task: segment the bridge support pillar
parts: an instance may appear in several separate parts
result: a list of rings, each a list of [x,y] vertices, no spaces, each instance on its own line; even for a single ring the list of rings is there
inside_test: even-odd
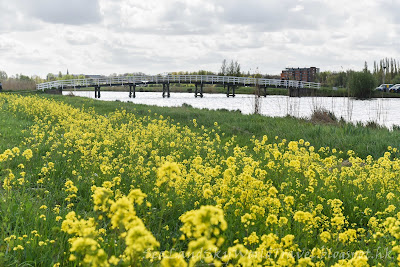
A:
[[[236,86],[232,85],[227,85],[227,97],[231,96],[234,97],[235,97],[235,92]],[[231,90],[232,88],[232,92],[231,94]]]
[[[168,97],[169,99],[170,95],[170,84],[168,83],[163,83],[163,92],[162,94],[163,98]]]
[[[292,97],[300,97],[300,88],[296,87],[290,87],[288,88],[289,90],[289,96]]]
[[[267,87],[263,86],[261,86],[258,84],[256,84],[255,94],[259,97],[261,97],[263,95],[265,98],[267,95]]]
[[[136,84],[132,84],[134,85],[129,85],[129,98],[133,98],[131,97],[135,98],[136,96]]]
[[[198,95],[202,98],[203,96],[203,83],[200,84],[195,84],[195,96],[197,99]],[[199,91],[198,86],[199,85],[200,89]]]
[[[95,86],[95,98],[100,98],[100,86]]]

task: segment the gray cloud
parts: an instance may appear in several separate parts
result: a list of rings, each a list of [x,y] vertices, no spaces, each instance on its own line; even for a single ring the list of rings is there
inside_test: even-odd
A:
[[[61,0],[38,0],[34,1],[30,0],[16,0],[15,2],[20,10],[32,17],[36,18],[44,22],[58,24],[81,25],[86,24],[97,23],[101,21],[100,6],[98,0],[87,0],[83,1],[79,0],[71,0],[67,1]]]
[[[151,34],[164,35],[208,35],[219,31],[219,11],[213,2],[209,1],[186,1],[182,0],[160,1],[151,1],[145,2],[122,0],[116,0],[112,2],[104,2],[101,9],[104,14],[105,25],[110,29],[115,31],[128,32],[133,30],[137,33],[151,35]]]
[[[231,1],[220,1],[222,7],[224,11],[222,16],[226,23],[244,25],[253,25],[254,29],[252,30],[261,31],[276,31],[291,25],[293,20],[296,20],[296,13],[289,17],[290,10],[288,1],[270,1],[248,0],[244,6],[241,0],[233,0]],[[302,23],[295,25],[297,27],[309,27],[308,21],[304,20]]]
[[[222,10],[218,9],[214,4],[205,2],[201,3],[180,1],[176,1],[166,7],[165,13],[161,16],[160,20],[166,27],[168,32],[172,34],[211,34],[220,31],[219,22],[219,17]]]
[[[94,33],[90,33],[85,31],[71,31],[71,30],[66,32],[65,37],[65,41],[74,46],[92,45],[100,41],[100,39]]]
[[[41,28],[37,20],[28,19],[14,4],[13,2],[0,1],[0,33],[3,33],[19,31],[30,31],[35,30]]]
[[[280,31],[286,29],[319,29],[322,25],[341,26],[344,22],[349,13],[332,10],[329,6],[322,1],[308,0],[274,0],[270,1],[254,0],[247,0],[245,3],[240,0],[232,0],[228,1],[220,0],[218,2],[223,11],[223,19],[226,23],[252,26],[252,30],[265,32]]]

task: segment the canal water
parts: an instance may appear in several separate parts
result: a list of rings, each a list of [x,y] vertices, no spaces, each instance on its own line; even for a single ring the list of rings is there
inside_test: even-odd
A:
[[[347,121],[355,123],[360,122],[364,123],[371,122],[375,122],[383,126],[391,128],[395,125],[400,125],[400,98],[392,98],[365,100],[358,100],[341,97],[304,97],[268,96],[259,98],[259,106],[260,114],[267,116],[278,117],[289,115],[301,118],[309,118],[314,110],[323,108],[334,113],[337,118],[342,118]],[[197,108],[216,109],[239,110],[244,114],[249,114],[254,113],[255,107],[255,96],[251,95],[238,95],[229,98],[224,94],[204,94],[203,98],[199,97],[195,98],[193,93],[171,93],[171,98],[162,98],[161,92],[136,92],[136,98],[129,98],[129,92],[109,92],[103,91],[100,100],[105,101],[120,101],[141,104],[172,107],[187,104]],[[76,96],[94,98],[94,91],[71,91]],[[63,94],[69,94],[69,91],[64,91]]]

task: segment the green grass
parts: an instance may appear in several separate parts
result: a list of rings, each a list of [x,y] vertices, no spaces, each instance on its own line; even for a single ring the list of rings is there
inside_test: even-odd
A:
[[[8,149],[19,145],[23,139],[23,138],[28,136],[25,131],[33,124],[32,120],[24,118],[17,118],[7,112],[2,111],[0,114],[0,151],[2,152],[6,149]]]
[[[31,234],[24,229],[34,228],[41,229],[41,222],[34,217],[39,210],[38,201],[38,194],[41,189],[35,188],[28,190],[14,191],[13,194],[9,194],[4,191],[2,185],[3,179],[8,173],[8,167],[15,173],[23,170],[18,168],[17,164],[11,164],[4,169],[0,166],[0,193],[0,251],[4,251],[6,244],[3,239],[14,234],[18,235]],[[21,116],[16,116],[6,111],[5,106],[0,113],[0,153],[2,153],[7,149],[11,149],[14,147],[23,147],[25,138],[30,136],[29,127],[35,123],[29,118]],[[41,251],[33,251],[26,248],[24,252],[27,260],[26,265],[18,265],[17,262],[13,262],[13,258],[6,254],[0,252],[0,266],[41,266],[41,263],[46,262],[46,254]],[[37,157],[29,164],[25,162],[25,168],[36,168],[41,166],[41,157]],[[55,227],[53,230],[58,231]],[[32,265],[28,264],[35,263]]]
[[[289,117],[279,118],[275,118],[258,115],[244,115],[237,112],[222,110],[213,111],[204,109],[198,109],[186,106],[184,107],[160,107],[119,102],[98,101],[88,98],[48,95],[47,97],[68,103],[76,107],[94,107],[96,111],[101,114],[106,114],[119,108],[123,108],[130,112],[135,112],[138,114],[148,114],[149,108],[154,113],[172,118],[176,122],[191,126],[193,118],[197,120],[198,124],[207,127],[212,127],[215,121],[221,126],[221,130],[226,134],[225,138],[228,139],[235,135],[240,145],[249,145],[249,140],[253,135],[260,139],[264,134],[271,138],[277,136],[281,139],[294,140],[304,139],[316,147],[329,147],[344,151],[351,149],[355,151],[359,156],[364,157],[371,155],[375,158],[382,156],[389,146],[396,147],[400,147],[400,130],[391,131],[385,128],[373,128],[347,123],[329,124],[313,123],[308,120]]]

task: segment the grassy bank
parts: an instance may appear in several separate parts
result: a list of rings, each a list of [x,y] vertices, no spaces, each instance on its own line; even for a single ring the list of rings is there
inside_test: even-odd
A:
[[[142,105],[134,105],[130,103],[99,101],[87,98],[56,96],[52,95],[47,97],[70,104],[75,107],[93,107],[100,114],[107,114],[119,108],[123,108],[130,112],[134,112],[140,115],[148,115],[150,110],[155,114],[161,115],[172,118],[175,122],[191,126],[191,120],[196,119],[199,125],[203,125],[207,128],[213,126],[214,122],[218,122],[222,130],[225,134],[225,141],[235,135],[237,140],[242,146],[249,145],[249,140],[253,135],[260,139],[264,134],[270,137],[278,136],[280,139],[295,140],[304,139],[310,141],[316,148],[329,146],[344,151],[351,149],[355,151],[359,156],[364,157],[371,155],[376,158],[382,156],[388,146],[400,147],[400,130],[390,131],[387,129],[378,129],[360,126],[356,126],[348,123],[338,123],[330,124],[314,122],[307,120],[288,117],[282,118],[275,118],[258,115],[241,115],[239,111],[233,112],[225,110],[213,111],[202,109],[196,109],[188,106],[173,108]]]
[[[290,118],[269,118],[253,115],[242,115],[236,112],[199,110],[188,107],[178,108],[160,108],[117,102],[106,102],[74,97],[0,94],[0,122],[10,126],[0,128],[0,134],[12,137],[2,142],[0,153],[0,266],[188,266],[220,265],[331,266],[337,263],[346,266],[367,266],[380,263],[385,266],[397,263],[400,248],[397,242],[400,222],[396,210],[400,203],[398,144],[385,142],[376,138],[399,140],[398,132],[343,125],[323,125]],[[358,157],[354,154],[368,153],[371,148],[359,145],[364,141],[373,143],[378,151],[381,146],[391,145],[379,159],[369,156]],[[343,153],[337,150],[338,145],[343,145]]]

